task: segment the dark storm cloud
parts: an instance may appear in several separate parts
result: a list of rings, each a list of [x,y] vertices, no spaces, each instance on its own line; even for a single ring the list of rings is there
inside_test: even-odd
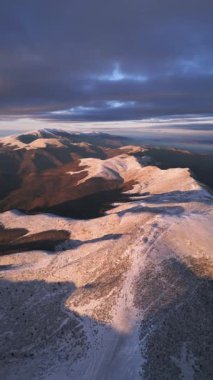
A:
[[[0,47],[1,51],[0,70],[0,111],[2,115],[24,115],[57,120],[114,120],[137,119],[145,117],[169,114],[203,113],[213,113],[213,52],[212,45],[213,25],[212,27],[213,2],[209,0],[101,0],[34,0],[28,1],[2,0],[0,15]]]

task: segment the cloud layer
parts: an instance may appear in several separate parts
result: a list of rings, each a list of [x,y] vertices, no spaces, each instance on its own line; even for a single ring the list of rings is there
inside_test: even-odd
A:
[[[211,114],[213,110],[213,54],[212,45],[213,25],[212,21],[213,7],[212,0],[102,0],[64,0],[60,1],[44,0],[29,1],[3,0],[1,4],[0,22],[1,28],[0,47],[1,51],[0,70],[0,115],[13,115],[63,121],[124,120],[139,119],[150,116],[196,114]]]

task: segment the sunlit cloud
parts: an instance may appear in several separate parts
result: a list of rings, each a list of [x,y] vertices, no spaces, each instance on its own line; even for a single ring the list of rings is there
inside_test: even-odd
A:
[[[126,81],[132,81],[145,82],[150,78],[146,75],[139,74],[133,73],[127,73],[122,71],[119,64],[115,64],[112,71],[107,73],[92,76],[93,79],[101,81],[109,81],[113,82]]]
[[[106,104],[109,108],[119,108],[128,107],[132,107],[137,103],[134,101],[118,101],[115,100],[111,101],[107,101]]]
[[[112,100],[108,100],[110,101],[100,102],[95,106],[86,106],[80,105],[69,109],[52,111],[53,112],[46,113],[47,117],[49,115],[53,116],[56,115],[62,116],[71,115],[69,116],[82,115],[87,114],[93,112],[101,112],[104,110],[106,111],[112,109],[116,109],[128,107],[133,107],[136,105],[136,101],[126,101]]]
[[[69,109],[53,111],[49,113],[46,114],[48,115],[69,115],[82,114],[94,111],[96,111],[97,107],[85,106],[80,106],[73,107]]]
[[[15,131],[24,130],[28,131],[36,129],[47,128],[51,127],[56,128],[63,128],[69,130],[79,130],[79,132],[86,130],[114,130],[117,128],[128,129],[132,130],[135,129],[143,131],[148,131],[151,129],[156,129],[163,131],[164,127],[169,129],[175,128],[176,132],[179,127],[183,134],[185,127],[189,128],[198,126],[204,135],[205,133],[205,126],[208,127],[208,133],[213,133],[213,116],[198,115],[188,115],[184,117],[180,117],[175,115],[168,117],[159,117],[142,119],[142,120],[123,121],[93,122],[80,122],[54,121],[54,119],[42,118],[35,119],[27,117],[24,118],[6,117],[0,120],[0,131],[7,130],[11,130]],[[60,113],[65,112],[74,112],[68,110],[62,111],[55,111]],[[75,112],[82,112],[82,109],[78,108]],[[118,104],[117,107],[122,108],[122,104]],[[82,107],[84,111],[86,107]],[[116,102],[114,106],[116,109]],[[110,107],[113,107],[112,103]]]

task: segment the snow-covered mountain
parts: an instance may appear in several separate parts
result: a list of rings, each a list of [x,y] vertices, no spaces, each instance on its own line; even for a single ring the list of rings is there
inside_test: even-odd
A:
[[[213,219],[212,196],[192,175],[188,168],[170,168],[163,170],[155,162],[149,149],[130,145],[130,141],[104,134],[72,134],[62,131],[46,130],[0,140],[0,168],[1,188],[0,213],[1,336],[0,356],[1,360],[0,378],[7,380],[68,380],[197,379],[211,379],[212,335],[212,252],[211,248]]]
[[[105,190],[122,190],[126,182],[122,176],[130,165],[136,165],[136,160],[130,158],[132,154],[144,155],[145,150],[139,147],[129,146],[123,146],[125,139],[121,138],[114,138],[106,134],[71,134],[61,131],[49,131],[44,130],[15,137],[7,137],[0,140],[0,180],[3,185],[0,191],[0,210],[4,211],[15,208],[27,211],[53,211],[61,215],[65,211],[70,216],[81,216],[81,210],[77,211],[75,201]],[[97,199],[97,193],[94,198]]]

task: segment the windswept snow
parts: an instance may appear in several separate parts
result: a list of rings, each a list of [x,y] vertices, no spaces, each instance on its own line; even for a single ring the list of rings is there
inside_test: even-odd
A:
[[[81,167],[84,168],[83,170],[87,171],[87,176],[78,182],[78,184],[82,183],[92,178],[101,177],[109,181],[114,181],[112,180],[120,181],[129,175],[130,178],[133,173],[135,178],[136,172],[141,169],[141,166],[134,157],[131,157],[127,155],[123,155],[115,157],[109,159],[103,160],[92,158],[86,158],[80,160],[79,169],[80,167],[79,173],[82,170]],[[68,172],[68,174],[75,174],[79,172],[77,172]]]

